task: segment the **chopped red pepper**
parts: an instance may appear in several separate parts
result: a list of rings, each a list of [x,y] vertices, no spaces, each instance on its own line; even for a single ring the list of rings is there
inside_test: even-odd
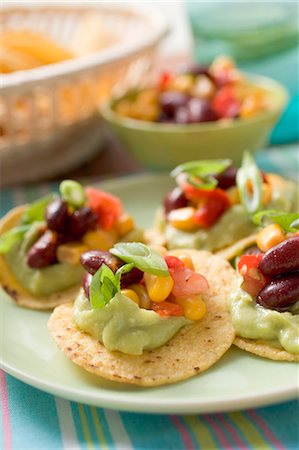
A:
[[[167,71],[163,71],[165,72],[162,72],[158,80],[158,88],[160,91],[164,91],[168,86],[171,80],[173,80],[174,76],[169,72]]]
[[[201,190],[197,189],[197,198],[203,200],[203,203],[196,212],[194,217],[196,224],[204,228],[208,228],[214,224],[220,217],[230,206],[230,201],[228,196],[225,191],[219,188],[216,188],[212,190]]]
[[[152,302],[151,305],[151,309],[157,313],[161,316],[183,316],[184,312],[183,313],[183,309],[180,305],[170,302],[165,301],[161,302]]]
[[[88,186],[85,190],[88,200],[88,205],[98,216],[98,221],[102,229],[108,230],[112,228],[118,218],[121,214],[123,209],[121,203],[119,199],[113,195],[98,189],[93,188]]]
[[[233,90],[232,86],[226,86],[218,90],[213,100],[212,105],[213,109],[219,118],[234,118],[238,116],[240,108],[240,101],[236,97]]]
[[[265,277],[261,273],[258,268],[259,263],[263,255],[263,254],[248,254],[242,255],[237,265],[239,273],[243,278],[242,289],[254,297],[267,285],[269,280]]]

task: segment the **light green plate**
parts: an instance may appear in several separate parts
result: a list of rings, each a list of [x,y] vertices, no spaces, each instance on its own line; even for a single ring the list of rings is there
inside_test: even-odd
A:
[[[183,382],[155,388],[140,388],[106,381],[88,373],[71,362],[57,349],[47,330],[47,323],[50,313],[33,311],[21,308],[12,303],[6,295],[0,292],[0,366],[9,373],[24,382],[50,393],[72,400],[103,407],[129,411],[164,413],[197,413],[223,411],[261,406],[295,398],[298,391],[298,366],[294,363],[272,361],[253,356],[235,348],[230,349],[221,360],[206,372]],[[145,175],[111,181],[100,186],[116,194],[123,200],[127,210],[135,216],[137,222],[141,227],[150,225],[156,208],[171,185],[171,181],[164,175]]]

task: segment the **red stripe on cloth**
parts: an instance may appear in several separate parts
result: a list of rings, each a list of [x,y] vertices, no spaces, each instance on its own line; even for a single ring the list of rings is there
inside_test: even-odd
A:
[[[204,418],[209,424],[213,430],[216,434],[219,441],[222,449],[234,449],[234,447],[230,444],[225,435],[219,426],[218,427],[217,421],[213,420],[213,418],[209,415],[205,415]]]
[[[216,420],[219,420],[228,431],[230,434],[234,442],[238,447],[237,448],[241,450],[246,450],[249,448],[241,439],[235,429],[233,425],[228,422],[222,414],[216,414],[215,417]]]
[[[171,419],[175,426],[177,428],[181,435],[182,440],[186,449],[190,450],[194,450],[194,445],[191,437],[187,428],[182,422],[178,416],[171,416]]]
[[[2,422],[3,434],[4,450],[12,450],[12,439],[9,414],[8,395],[5,374],[1,369],[0,371],[0,388],[2,407]]]
[[[248,412],[248,416],[253,420],[254,420],[263,432],[265,436],[276,448],[280,450],[284,450],[286,449],[283,445],[274,435],[267,425],[253,410],[249,410]]]

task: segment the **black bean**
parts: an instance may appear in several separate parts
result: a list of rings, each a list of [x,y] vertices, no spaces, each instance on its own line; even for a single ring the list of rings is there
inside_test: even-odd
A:
[[[260,291],[257,297],[256,301],[262,306],[266,308],[281,311],[285,311],[292,305],[299,301],[299,272],[286,275],[278,279],[272,281],[264,288]]]
[[[263,256],[260,262],[258,267],[264,276],[272,278],[283,275],[283,274],[292,272],[299,271],[299,236],[295,236],[283,241],[283,242],[267,251]]]

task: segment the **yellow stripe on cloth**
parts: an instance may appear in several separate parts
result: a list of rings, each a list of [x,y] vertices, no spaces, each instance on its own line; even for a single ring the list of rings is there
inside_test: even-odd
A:
[[[88,449],[93,450],[94,450],[94,446],[93,446],[90,432],[86,415],[82,404],[78,404],[79,413],[81,422],[82,428],[86,443]]]
[[[207,450],[208,449],[213,449],[218,447],[218,444],[216,440],[214,440],[213,436],[209,429],[207,425],[205,425],[201,419],[196,417],[197,416],[185,416],[184,419],[187,424],[191,429],[197,440],[200,447]]]
[[[97,414],[97,411],[95,407],[91,406],[90,408],[91,414],[95,428],[96,433],[99,440],[101,450],[105,450],[108,449],[107,443],[104,434],[103,429],[101,423]]]
[[[241,412],[234,412],[228,414],[228,415],[234,424],[242,433],[246,439],[253,448],[257,448],[260,450],[271,450],[272,448],[265,440],[261,435],[257,429],[245,415]]]

